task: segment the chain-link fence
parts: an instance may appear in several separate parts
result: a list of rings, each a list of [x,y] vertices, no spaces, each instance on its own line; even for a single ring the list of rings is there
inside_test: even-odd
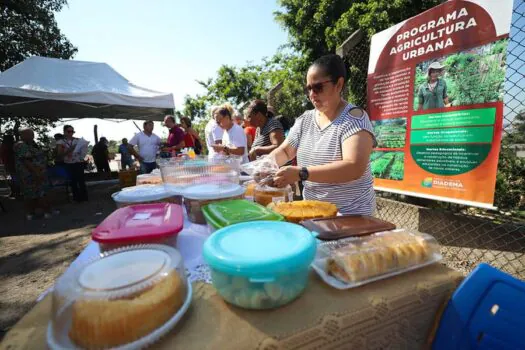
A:
[[[452,268],[468,273],[480,262],[486,262],[524,280],[525,278],[525,220],[493,211],[489,212],[450,203],[443,203],[400,195],[387,193],[378,193],[377,209],[376,216],[394,223],[399,227],[409,228],[429,233],[437,238],[441,245],[445,263]],[[511,153],[512,157],[516,157],[516,152],[521,147],[514,136],[519,135],[517,130],[525,115],[525,1],[517,0],[514,4],[513,16],[509,43],[507,49],[507,68],[505,82],[504,132],[502,146],[502,155]],[[354,45],[352,49],[347,48],[344,58],[349,67],[349,100],[358,105],[366,106],[366,75],[368,63],[369,40],[364,39]],[[519,169],[516,178],[508,183],[502,195],[514,195],[515,202],[522,206],[524,199],[523,183],[525,176]]]

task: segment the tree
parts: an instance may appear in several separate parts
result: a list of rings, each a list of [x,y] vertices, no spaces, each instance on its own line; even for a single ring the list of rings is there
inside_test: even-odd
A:
[[[302,71],[306,71],[307,66],[320,56],[331,53],[349,37],[356,30],[361,29],[365,34],[363,41],[353,50],[359,53],[345,58],[349,74],[348,100],[358,104],[364,104],[366,97],[366,82],[370,39],[374,34],[420,13],[441,3],[441,0],[322,0],[318,1],[308,0],[278,0],[282,10],[275,12],[275,19],[289,32],[291,39],[290,45],[304,56]]]
[[[71,59],[78,50],[60,31],[55,20],[54,12],[60,11],[67,4],[67,0],[3,0],[0,6],[0,71],[3,71],[31,56],[35,55],[67,59]],[[42,119],[37,116],[31,117],[12,117],[0,116],[0,134],[12,129],[17,130],[21,125],[34,128],[36,133],[41,135],[53,127],[56,120]]]

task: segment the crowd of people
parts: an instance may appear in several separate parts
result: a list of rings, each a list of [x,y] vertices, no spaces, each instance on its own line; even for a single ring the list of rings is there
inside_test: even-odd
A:
[[[118,151],[121,155],[122,170],[133,166],[133,157],[139,162],[141,173],[149,173],[158,167],[157,157],[174,157],[187,147],[193,148],[196,154],[204,153],[203,140],[207,147],[209,156],[213,157],[218,154],[240,156],[243,163],[265,156],[272,157],[281,168],[274,178],[274,185],[281,187],[298,183],[304,187],[303,195],[304,199],[314,199],[335,203],[342,214],[371,214],[375,206],[375,197],[370,169],[370,155],[376,142],[371,123],[365,111],[349,103],[341,97],[347,75],[343,61],[337,55],[327,55],[316,60],[309,68],[306,79],[306,90],[314,108],[297,118],[293,127],[287,118],[275,115],[275,111],[262,100],[258,99],[251,102],[242,115],[227,103],[212,107],[210,111],[210,118],[204,129],[204,141],[192,127],[191,118],[181,117],[178,125],[174,116],[169,115],[164,118],[164,126],[170,131],[165,143],[154,132],[154,121],[144,121],[142,130],[129,140],[123,139]],[[4,136],[0,150],[1,159],[11,179],[10,185],[12,194],[23,193],[28,209],[28,218],[31,218],[37,208],[41,208],[47,216],[52,214],[45,199],[46,185],[45,155],[34,141],[34,132],[27,128],[20,132],[21,140],[17,144],[10,135]],[[74,137],[74,127],[65,124],[63,135],[55,135],[56,145],[55,162],[64,166],[68,172],[74,200],[80,202],[88,200],[84,174],[86,152],[81,151],[80,139]],[[108,141],[103,136],[91,150],[98,172],[110,172],[109,163]]]

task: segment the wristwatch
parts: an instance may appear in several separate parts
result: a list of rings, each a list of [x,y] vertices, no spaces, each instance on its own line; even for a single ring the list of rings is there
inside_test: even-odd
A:
[[[309,175],[309,173],[306,167],[302,167],[299,172],[299,176],[301,181],[306,181],[308,179]]]

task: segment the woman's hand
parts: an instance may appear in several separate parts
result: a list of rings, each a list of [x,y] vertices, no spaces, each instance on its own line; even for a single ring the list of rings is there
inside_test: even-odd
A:
[[[212,147],[215,151],[216,152],[220,153],[224,151],[225,150],[225,146],[221,144],[215,144],[217,145],[212,145]]]
[[[300,168],[296,166],[287,166],[280,169],[275,175],[273,180],[274,186],[281,188],[285,187],[299,181],[300,179],[299,172],[300,174]]]
[[[251,149],[248,156],[250,161],[253,161],[257,159],[257,149],[259,148],[255,147]]]

